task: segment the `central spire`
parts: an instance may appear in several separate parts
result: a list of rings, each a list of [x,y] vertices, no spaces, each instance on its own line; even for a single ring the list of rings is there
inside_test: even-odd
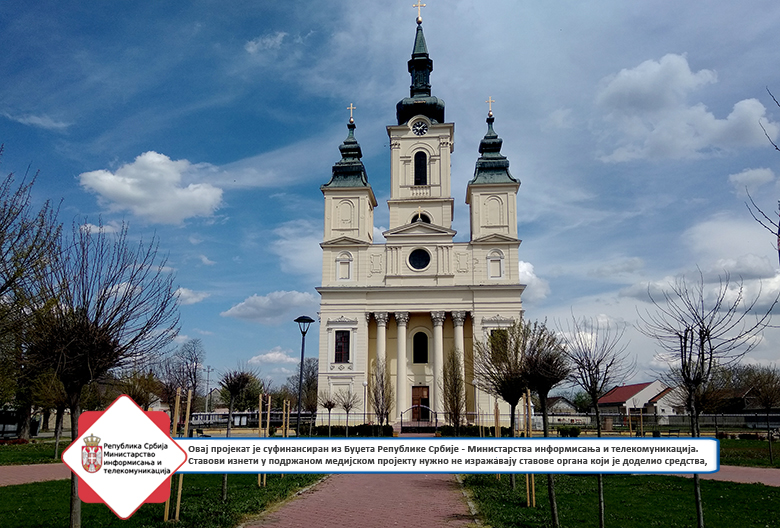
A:
[[[433,70],[433,62],[430,58],[422,27],[422,18],[418,13],[416,34],[411,58],[408,62],[408,70],[411,76],[410,96],[400,101],[397,105],[397,117],[399,125],[407,123],[409,119],[417,115],[423,115],[435,122],[444,123],[444,102],[431,94],[430,74]],[[414,6],[419,8],[425,5],[419,2]]]

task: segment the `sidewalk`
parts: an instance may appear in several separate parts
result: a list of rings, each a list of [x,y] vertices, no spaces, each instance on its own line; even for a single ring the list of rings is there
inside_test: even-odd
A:
[[[0,466],[0,487],[5,486],[53,480],[69,479],[71,474],[70,470],[62,463],[55,463],[51,464],[25,465]]]
[[[427,528],[462,528],[476,524],[459,485],[453,474],[338,474],[330,476],[299,496],[275,509],[265,513],[255,520],[244,524],[244,528],[295,527],[341,528],[345,526],[360,526],[364,528],[397,528],[401,526],[423,526]]]

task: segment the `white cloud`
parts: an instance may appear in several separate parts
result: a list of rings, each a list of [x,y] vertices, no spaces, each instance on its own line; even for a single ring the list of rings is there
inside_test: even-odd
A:
[[[95,193],[114,210],[127,210],[154,223],[179,224],[187,218],[212,215],[221,205],[222,190],[207,183],[190,183],[185,186],[182,180],[186,177],[191,177],[208,166],[202,165],[194,165],[186,160],[173,161],[168,156],[150,151],[140,155],[131,163],[123,165],[114,172],[103,169],[80,174],[80,182],[83,187]]]
[[[244,47],[247,52],[254,55],[261,51],[268,50],[278,50],[281,46],[284,39],[288,34],[279,30],[278,32],[265,35],[247,42]]]
[[[210,294],[205,292],[198,292],[191,290],[187,288],[179,287],[176,293],[179,298],[179,304],[184,305],[189,305],[196,304],[204,300],[210,296]]]
[[[16,116],[6,113],[2,113],[2,115],[10,120],[26,125],[49,130],[63,130],[69,127],[71,124],[56,120],[46,115],[35,115],[29,114]]]
[[[373,243],[378,244],[382,244],[386,242],[383,232],[387,230],[387,228],[383,226],[373,226]]]
[[[112,221],[107,224],[97,225],[89,223],[84,224],[80,226],[80,230],[90,233],[103,233],[110,234],[119,233],[122,228],[122,224],[116,221]]]
[[[638,257],[629,257],[609,262],[590,271],[588,274],[592,276],[607,278],[634,273],[640,270],[644,267],[644,261]]]
[[[209,266],[216,264],[216,262],[211,260],[206,256],[202,254],[198,257],[202,264]]]
[[[543,129],[570,129],[574,127],[574,122],[572,116],[572,110],[569,108],[560,108],[550,113],[543,125]]]
[[[602,81],[602,87],[597,96],[597,103],[607,111],[606,121],[615,127],[612,136],[618,146],[612,153],[602,157],[602,161],[619,162],[640,159],[677,159],[701,157],[722,150],[765,145],[766,138],[758,122],[763,122],[768,135],[773,138],[777,136],[780,127],[765,118],[766,108],[757,99],[747,99],[737,102],[726,119],[718,119],[703,103],[689,104],[687,100],[689,94],[705,85],[717,82],[716,73],[707,69],[692,73],[685,55],[667,54],[659,61],[649,60],[632,69],[626,69]]]
[[[746,169],[739,173],[729,175],[728,180],[734,187],[739,196],[746,197],[748,192],[752,193],[758,188],[765,184],[775,180],[774,172],[768,168],[759,168],[757,169]]]
[[[691,253],[693,261],[703,268],[709,268],[719,261],[733,259],[739,259],[746,255],[766,255],[771,248],[774,240],[760,225],[750,218],[740,217],[726,213],[721,213],[713,216],[696,224],[684,231],[681,235],[681,240]]]
[[[534,272],[534,266],[527,262],[519,261],[519,279],[521,284],[525,284],[526,288],[522,295],[523,300],[529,302],[541,301],[549,295],[550,291],[549,282],[536,276]]]
[[[293,319],[290,314],[300,315],[299,311],[313,313],[318,310],[318,298],[311,293],[294,291],[275,291],[264,296],[252,295],[219,315],[265,324],[273,324]]]
[[[259,354],[247,360],[249,364],[276,364],[283,363],[296,364],[300,361],[294,355],[293,351],[289,349],[284,349],[279,346],[277,346],[270,350],[270,351]]]
[[[322,251],[319,245],[321,241],[321,224],[302,220],[295,220],[283,224],[273,231],[277,238],[270,244],[270,250],[280,258],[282,266],[282,271],[289,273],[303,274],[317,281],[321,277],[322,269]]]
[[[660,61],[648,60],[633,69],[623,69],[617,74],[602,81],[605,85],[597,96],[597,102],[610,109],[628,115],[634,115],[659,112],[676,109],[683,104],[688,93],[703,86],[717,81],[716,72],[709,70],[701,70],[695,73],[691,72],[685,55],[667,54]]]

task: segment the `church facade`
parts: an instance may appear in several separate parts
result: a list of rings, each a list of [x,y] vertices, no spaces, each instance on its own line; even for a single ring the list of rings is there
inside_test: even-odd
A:
[[[454,149],[454,124],[445,120],[445,102],[431,94],[430,74],[433,69],[419,16],[413,50],[408,66],[412,82],[409,95],[396,105],[397,123],[387,126],[391,156],[389,223],[383,244],[373,243],[374,209],[378,204],[364,167],[352,117],[348,125],[348,136],[339,148],[342,158],[333,167],[331,181],[321,186],[325,202],[322,273],[319,348],[319,394],[351,393],[357,395],[353,412],[373,414],[369,404],[363,409],[365,389],[376,366],[384,364],[396,397],[391,420],[434,419],[431,411],[442,412],[442,375],[445,358],[450,354],[459,354],[466,388],[467,413],[492,412],[494,399],[476,389],[473,382],[473,340],[485,340],[492,330],[509,327],[523,316],[521,295],[525,286],[519,280],[516,198],[520,183],[509,173],[509,162],[500,152],[502,141],[493,130],[494,114],[488,113],[486,134],[481,141],[474,176],[466,187],[465,199],[470,211],[470,241],[455,242],[452,228],[454,201],[451,185],[450,159]]]

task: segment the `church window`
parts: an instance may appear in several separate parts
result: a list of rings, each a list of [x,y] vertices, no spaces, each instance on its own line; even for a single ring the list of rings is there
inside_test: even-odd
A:
[[[354,206],[352,202],[348,200],[342,200],[338,205],[338,224],[337,228],[349,228],[353,226],[354,214]]]
[[[507,329],[495,329],[490,332],[489,344],[492,356],[495,359],[497,355],[502,356],[507,353],[509,342],[509,333]]]
[[[486,226],[499,226],[505,224],[503,217],[503,204],[500,198],[493,196],[486,200],[485,204],[486,214]]]
[[[337,279],[342,281],[351,280],[352,262],[352,255],[347,252],[342,252],[336,260],[336,267]]]
[[[427,176],[427,157],[425,152],[419,151],[414,155],[414,185],[428,185]]]
[[[337,330],[335,333],[335,350],[334,363],[349,363],[350,359],[350,332],[347,330]]]
[[[409,256],[409,264],[412,269],[420,271],[426,269],[430,263],[431,259],[430,253],[424,249],[419,248],[412,251]]]
[[[489,252],[487,258],[487,265],[488,275],[490,279],[499,279],[503,278],[503,261],[504,257],[502,252],[498,250],[494,250]]]
[[[411,222],[413,223],[418,221],[429,224],[431,223],[431,220],[428,214],[419,212],[415,212],[412,218]]]
[[[423,332],[416,332],[413,337],[413,363],[428,363],[428,336]]]

